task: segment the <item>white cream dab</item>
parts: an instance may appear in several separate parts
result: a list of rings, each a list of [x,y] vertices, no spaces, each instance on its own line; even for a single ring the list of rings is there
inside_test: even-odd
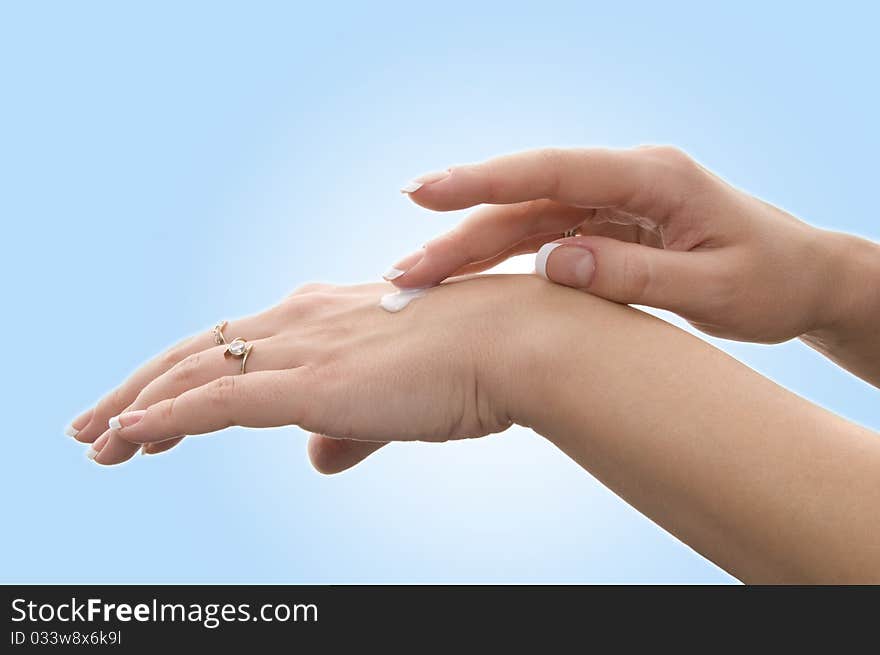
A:
[[[379,305],[388,312],[396,313],[407,307],[411,301],[426,294],[428,288],[414,288],[410,289],[402,289],[382,296]]]

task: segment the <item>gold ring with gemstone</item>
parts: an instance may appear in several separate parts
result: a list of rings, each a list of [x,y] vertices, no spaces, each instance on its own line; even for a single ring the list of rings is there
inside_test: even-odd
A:
[[[228,322],[224,320],[213,327],[212,331],[215,345],[223,345],[227,343],[223,333],[224,328],[227,326]]]
[[[226,351],[224,353],[224,357],[229,358],[241,358],[241,363],[240,372],[244,375],[247,359],[254,345],[248,343],[244,338],[237,337],[230,341],[227,345]]]

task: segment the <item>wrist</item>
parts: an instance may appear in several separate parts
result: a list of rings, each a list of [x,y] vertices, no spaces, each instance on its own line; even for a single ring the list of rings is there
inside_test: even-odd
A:
[[[537,427],[542,425],[558,399],[560,386],[565,385],[570,372],[566,371],[566,356],[580,350],[577,346],[581,333],[589,327],[572,325],[579,303],[593,301],[591,296],[544,280],[536,276],[520,276],[516,291],[516,303],[510,303],[516,314],[500,317],[506,328],[500,332],[504,346],[497,351],[501,359],[492,365],[498,374],[495,381],[509,422],[534,429],[543,435],[548,435]],[[560,296],[568,302],[560,305]]]
[[[817,316],[815,327],[800,337],[805,343],[853,373],[875,384],[880,383],[880,343],[877,330],[880,325],[880,245],[852,235],[828,232],[824,234],[827,242],[826,279],[823,309]]]
[[[527,297],[523,299],[517,329],[512,333],[507,353],[505,391],[509,421],[531,429],[560,446],[575,433],[580,434],[580,426],[573,432],[575,417],[589,411],[592,404],[598,402],[602,394],[600,380],[608,380],[615,362],[626,356],[628,333],[634,326],[634,316],[648,316],[627,306],[610,302],[571,288],[545,281],[535,276],[528,279]]]
[[[823,231],[820,237],[824,243],[821,272],[824,279],[822,297],[818,299],[816,314],[810,330],[802,336],[807,340],[814,339],[838,341],[845,341],[862,334],[869,329],[875,329],[880,319],[880,245],[853,235]]]
[[[508,426],[513,423],[534,428],[539,417],[553,400],[552,396],[560,381],[561,368],[559,360],[564,353],[560,346],[577,334],[576,326],[570,325],[572,317],[559,302],[560,295],[575,303],[586,294],[548,282],[534,275],[483,275],[469,280],[468,289],[477,293],[482,307],[478,313],[477,322],[470,327],[473,349],[467,356],[465,376],[475,371],[478,394],[478,410],[484,413],[479,420],[485,425]],[[458,303],[468,302],[460,293],[456,298]]]

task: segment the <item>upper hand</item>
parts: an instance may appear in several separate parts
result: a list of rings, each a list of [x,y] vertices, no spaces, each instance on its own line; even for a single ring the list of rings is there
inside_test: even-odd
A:
[[[812,227],[777,208],[732,187],[680,151],[669,147],[644,147],[628,150],[584,149],[550,149],[518,153],[421,177],[404,188],[415,203],[434,210],[456,210],[487,202],[454,229],[396,264],[385,277],[400,287],[431,286],[451,275],[482,270],[516,254],[532,252],[551,242],[560,246],[551,249],[544,271],[539,253],[538,267],[550,280],[619,302],[645,305],[671,310],[711,335],[758,342],[778,342],[819,330],[832,322],[841,291],[836,267],[842,247],[830,234]],[[563,231],[578,228],[581,236],[561,238]]]

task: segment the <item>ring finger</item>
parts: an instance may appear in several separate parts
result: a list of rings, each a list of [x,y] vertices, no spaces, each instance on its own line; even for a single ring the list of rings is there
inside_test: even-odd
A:
[[[220,345],[189,355],[146,385],[126,412],[143,410],[160,401],[176,397],[189,390],[203,385],[224,376],[241,374],[242,358],[230,356],[225,345]],[[279,348],[278,339],[268,338],[246,343],[250,348],[246,361],[246,372],[284,369],[296,365],[291,359],[291,350]],[[105,426],[106,438],[102,435],[97,443],[103,443],[93,460],[100,464],[118,464],[128,459],[136,453],[140,445],[127,442]]]
[[[146,385],[159,376],[190,355],[215,346],[213,331],[208,330],[188,338],[147,362],[137,370],[117,388],[103,397],[94,407],[81,415],[72,423],[68,433],[81,443],[93,443],[107,428],[108,420],[122,412],[131,405]],[[252,338],[264,338],[270,336],[273,331],[263,316],[253,316],[228,323],[223,332],[229,339],[240,334],[248,335]]]

